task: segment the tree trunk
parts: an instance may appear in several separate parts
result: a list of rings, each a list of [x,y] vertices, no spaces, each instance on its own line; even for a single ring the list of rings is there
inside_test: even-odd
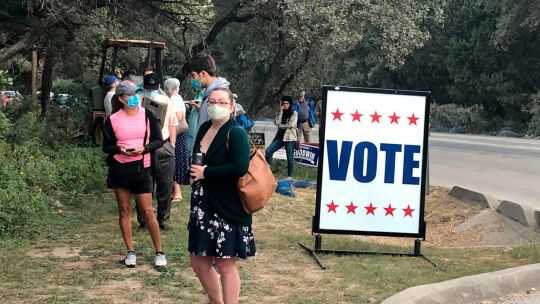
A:
[[[282,58],[279,63],[273,62],[270,71],[265,75],[276,75],[279,77],[265,77],[261,83],[261,85],[258,89],[257,94],[255,98],[249,107],[249,113],[255,115],[265,107],[275,101],[277,101],[283,93],[287,87],[305,67],[311,58],[311,52],[309,47],[302,60],[293,71],[286,75],[279,75],[280,67],[285,59],[286,58]],[[277,87],[277,90],[272,89]],[[273,69],[277,69],[274,72]]]
[[[56,58],[55,50],[52,48],[48,48],[46,52],[45,62],[42,77],[41,98],[42,116],[45,116],[47,112],[48,104],[50,100],[50,94],[52,87],[52,76]]]

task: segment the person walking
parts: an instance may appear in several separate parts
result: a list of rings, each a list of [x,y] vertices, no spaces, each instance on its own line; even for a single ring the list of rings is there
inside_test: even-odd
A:
[[[194,155],[203,157],[203,165],[191,164],[192,186],[191,206],[188,227],[189,234],[188,249],[191,255],[191,265],[207,295],[211,303],[237,304],[239,299],[241,283],[236,260],[240,258],[245,259],[256,254],[255,241],[251,228],[252,218],[243,208],[237,186],[238,179],[246,174],[249,166],[250,148],[247,133],[233,121],[235,108],[231,91],[224,88],[217,88],[208,97],[208,110],[209,120],[201,126],[194,145]]]
[[[287,159],[287,174],[289,178],[292,178],[294,167],[294,149],[298,139],[297,134],[297,127],[298,113],[292,110],[291,104],[292,102],[292,97],[288,96],[282,96],[280,103],[280,110],[274,121],[278,129],[272,142],[268,147],[265,152],[266,159],[269,164],[271,164],[273,155],[275,152],[283,147],[285,147]]]
[[[117,86],[116,93],[120,109],[106,119],[103,131],[104,138],[102,151],[108,155],[107,162],[109,166],[107,181],[108,188],[114,189],[118,205],[120,229],[124,243],[128,251],[122,262],[126,267],[136,267],[136,255],[132,239],[130,196],[135,195],[139,210],[146,221],[155,251],[154,266],[163,267],[167,265],[166,256],[162,249],[159,226],[152,207],[152,182],[150,153],[156,150],[163,144],[161,132],[158,122],[153,115],[140,106],[140,96],[135,95],[136,86],[129,82],[123,81]]]

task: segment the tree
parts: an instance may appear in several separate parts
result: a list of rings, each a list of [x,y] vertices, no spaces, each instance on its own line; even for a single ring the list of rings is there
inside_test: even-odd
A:
[[[256,113],[269,105],[285,92],[290,92],[301,87],[306,87],[312,91],[318,90],[322,82],[344,83],[355,82],[351,67],[357,66],[352,62],[361,58],[369,58],[371,63],[390,68],[396,68],[403,64],[407,55],[414,49],[422,46],[429,37],[429,33],[422,23],[429,16],[440,20],[442,12],[437,1],[382,1],[376,2],[363,0],[347,1],[330,1],[257,0],[245,5],[242,10],[257,16],[246,25],[233,25],[226,30],[212,50],[217,54],[218,62],[232,79],[235,88],[249,105],[248,109],[252,113]],[[369,50],[368,54],[359,54],[354,51],[360,49]],[[339,71],[349,65],[348,71]]]

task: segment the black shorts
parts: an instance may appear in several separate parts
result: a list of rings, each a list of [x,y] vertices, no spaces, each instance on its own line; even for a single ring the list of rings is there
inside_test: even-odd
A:
[[[138,174],[120,178],[111,174],[110,169],[107,179],[107,187],[112,189],[121,188],[128,190],[131,194],[136,194],[153,193],[153,181],[151,172],[151,168],[145,168],[142,172]]]

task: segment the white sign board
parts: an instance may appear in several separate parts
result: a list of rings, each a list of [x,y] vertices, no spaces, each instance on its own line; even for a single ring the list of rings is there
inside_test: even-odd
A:
[[[317,233],[327,233],[417,237],[425,237],[424,210],[428,120],[429,112],[429,92],[423,92],[384,90],[325,86],[323,90],[323,121],[316,212],[313,231]]]

